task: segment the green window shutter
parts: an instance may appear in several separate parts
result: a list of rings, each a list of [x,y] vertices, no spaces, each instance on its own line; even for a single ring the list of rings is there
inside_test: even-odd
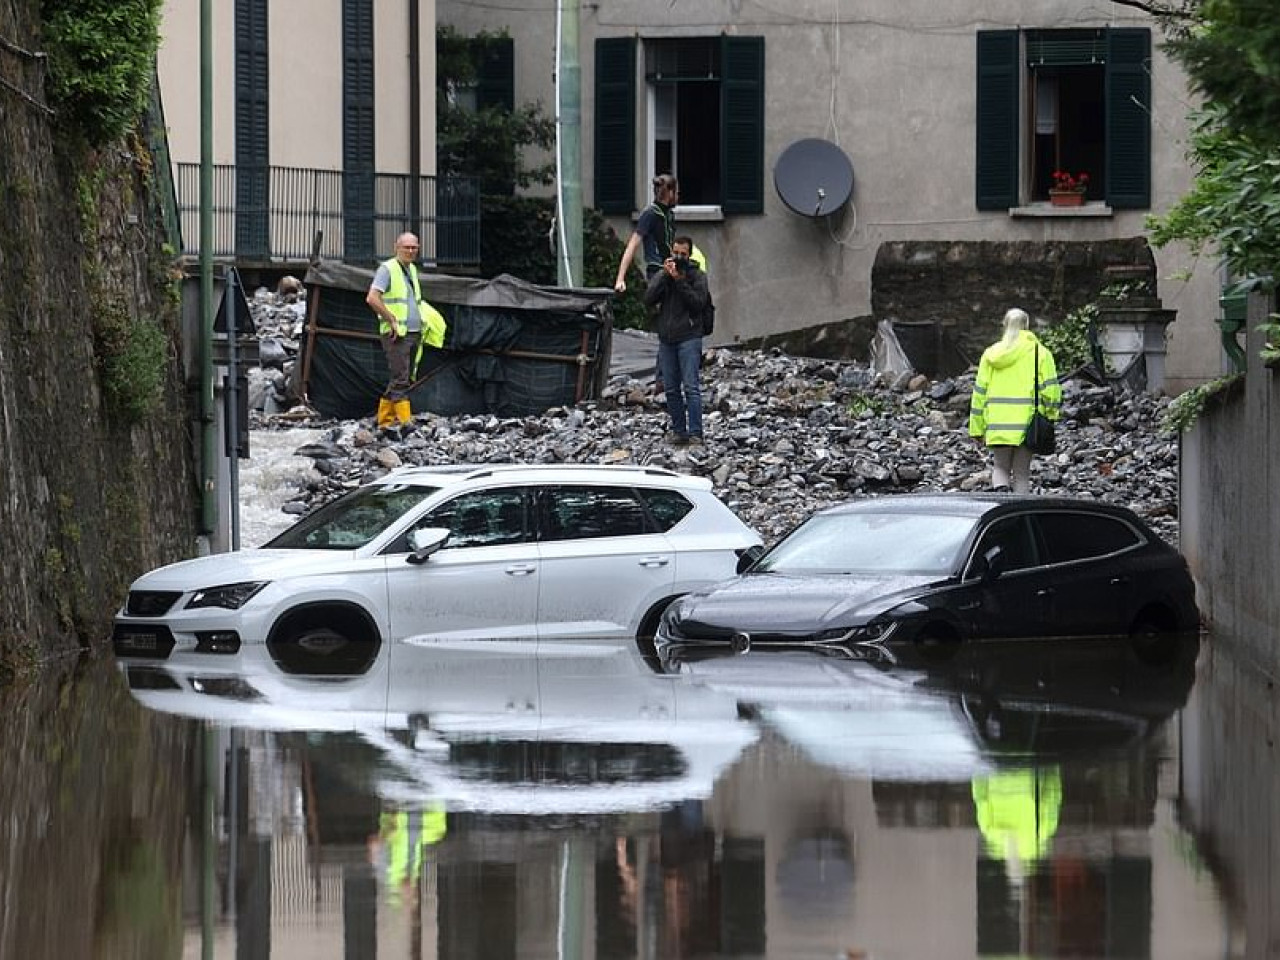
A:
[[[977,47],[976,147],[975,164],[976,205],[979,210],[1005,210],[1018,204],[1019,115],[1019,95],[1021,66],[1019,60],[1019,35],[1017,30],[978,31]]]
[[[514,111],[514,43],[511,37],[498,37],[481,44],[475,52],[477,77],[477,108],[482,110],[492,106],[508,112]]]
[[[727,214],[758,214],[763,212],[764,148],[764,37],[724,36],[722,42],[721,125],[721,173],[722,187],[721,210]]]
[[[344,256],[350,263],[369,263],[377,258],[374,233],[375,201],[374,33],[372,0],[342,0],[343,58],[343,197],[344,219],[343,230]]]
[[[595,206],[605,214],[631,214],[634,208],[634,193],[636,138],[635,97],[636,44],[633,38],[597,38],[595,49],[594,175]]]
[[[249,259],[266,259],[270,253],[269,222],[269,78],[269,49],[267,0],[237,0],[234,10],[235,80],[235,207],[235,251],[238,257]]]
[[[1112,208],[1141,209],[1150,208],[1151,99],[1150,90],[1151,48],[1150,31],[1142,28],[1116,28],[1108,31],[1108,50],[1106,72],[1106,201]]]

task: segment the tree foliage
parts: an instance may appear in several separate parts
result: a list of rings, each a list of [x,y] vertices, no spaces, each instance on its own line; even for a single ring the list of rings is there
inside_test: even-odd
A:
[[[554,217],[554,199],[545,197],[511,197],[490,194],[482,198],[481,272],[487,277],[507,273],[535,283],[551,285],[557,283],[557,268],[554,253],[548,241]],[[583,221],[583,287],[611,287],[624,244],[597,210],[586,209]],[[620,328],[637,328],[645,325],[647,314],[639,290],[634,286],[613,300],[614,326]]]
[[[526,167],[526,147],[550,150],[555,144],[555,121],[546,116],[540,103],[527,103],[510,109],[505,105],[477,103],[475,96],[487,50],[507,40],[505,32],[483,32],[471,37],[458,34],[451,26],[443,25],[437,29],[437,171],[440,176],[470,176],[479,178],[483,193],[511,193],[511,189],[550,184],[554,178],[554,163]]]
[[[1266,147],[1280,145],[1280,18],[1274,0],[1202,0],[1193,19],[1171,29],[1166,49],[1186,68],[1193,89],[1218,108],[1215,119],[1226,130]]]
[[[1197,172],[1194,187],[1163,218],[1152,218],[1152,241],[1159,246],[1180,239],[1196,250],[1213,247],[1236,276],[1274,275],[1280,263],[1280,23],[1273,0],[1202,0],[1191,9],[1192,17],[1170,22],[1166,50],[1185,67],[1193,89],[1204,97],[1205,105],[1195,116],[1190,158]]]

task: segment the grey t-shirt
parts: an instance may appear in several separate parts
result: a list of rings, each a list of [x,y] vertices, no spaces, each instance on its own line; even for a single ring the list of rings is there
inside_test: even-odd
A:
[[[407,268],[402,268],[405,272],[405,284],[409,291],[409,302],[406,329],[410,332],[420,332],[422,327],[422,318],[419,311],[417,299],[413,294],[413,285]],[[391,283],[391,277],[386,263],[382,263],[378,266],[372,286],[384,294],[389,290]]]

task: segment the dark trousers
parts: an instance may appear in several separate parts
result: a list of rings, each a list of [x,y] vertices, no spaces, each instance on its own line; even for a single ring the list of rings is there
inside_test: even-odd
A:
[[[392,339],[390,333],[381,335],[381,341],[389,370],[390,378],[384,394],[387,399],[394,401],[406,399],[409,393],[413,374],[413,363],[421,338],[421,331],[414,331]]]

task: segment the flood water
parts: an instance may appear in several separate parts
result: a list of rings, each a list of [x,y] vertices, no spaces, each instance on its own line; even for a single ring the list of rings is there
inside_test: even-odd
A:
[[[1210,639],[1149,663],[1116,645],[988,647],[922,671],[820,657],[759,655],[686,663],[668,673],[611,644],[394,648],[360,678],[285,676],[268,661],[226,672],[88,660],[26,687],[0,690],[0,958],[720,958],[1232,958],[1277,956],[1280,844],[1274,691]]]

